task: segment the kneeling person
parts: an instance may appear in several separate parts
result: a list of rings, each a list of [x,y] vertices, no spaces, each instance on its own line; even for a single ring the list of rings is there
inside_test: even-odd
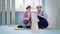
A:
[[[38,6],[36,7],[38,12],[37,13],[38,21],[39,19],[38,24],[39,28],[47,28],[48,26],[47,16],[46,12],[41,10],[42,7],[40,6]]]
[[[31,6],[29,6],[25,9],[27,10],[24,12],[24,17],[23,21],[25,25],[26,28],[31,28],[31,22],[32,24],[31,17],[31,13],[30,9],[31,11]]]

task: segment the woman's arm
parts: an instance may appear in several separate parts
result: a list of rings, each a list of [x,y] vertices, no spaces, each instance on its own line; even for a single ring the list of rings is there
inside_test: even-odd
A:
[[[28,15],[28,13],[26,11],[24,14],[24,20],[29,20]]]

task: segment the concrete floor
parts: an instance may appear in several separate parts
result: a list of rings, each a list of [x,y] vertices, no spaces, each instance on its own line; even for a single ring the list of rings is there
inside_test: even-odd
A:
[[[39,29],[39,32],[37,33],[33,33],[31,29],[26,29],[18,30],[14,30],[14,27],[11,27],[7,25],[1,25],[0,28],[0,34],[60,34],[60,30],[50,29]]]

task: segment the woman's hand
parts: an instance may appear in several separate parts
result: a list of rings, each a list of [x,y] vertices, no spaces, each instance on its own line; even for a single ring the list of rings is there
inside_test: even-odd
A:
[[[29,20],[29,18],[24,18],[24,20]]]

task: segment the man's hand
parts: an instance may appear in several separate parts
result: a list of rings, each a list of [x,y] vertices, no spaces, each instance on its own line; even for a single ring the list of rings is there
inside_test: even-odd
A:
[[[45,17],[40,15],[40,14],[37,15],[43,18],[45,18]]]
[[[37,15],[40,16],[40,14]]]
[[[46,17],[42,16],[40,17],[44,18]]]

